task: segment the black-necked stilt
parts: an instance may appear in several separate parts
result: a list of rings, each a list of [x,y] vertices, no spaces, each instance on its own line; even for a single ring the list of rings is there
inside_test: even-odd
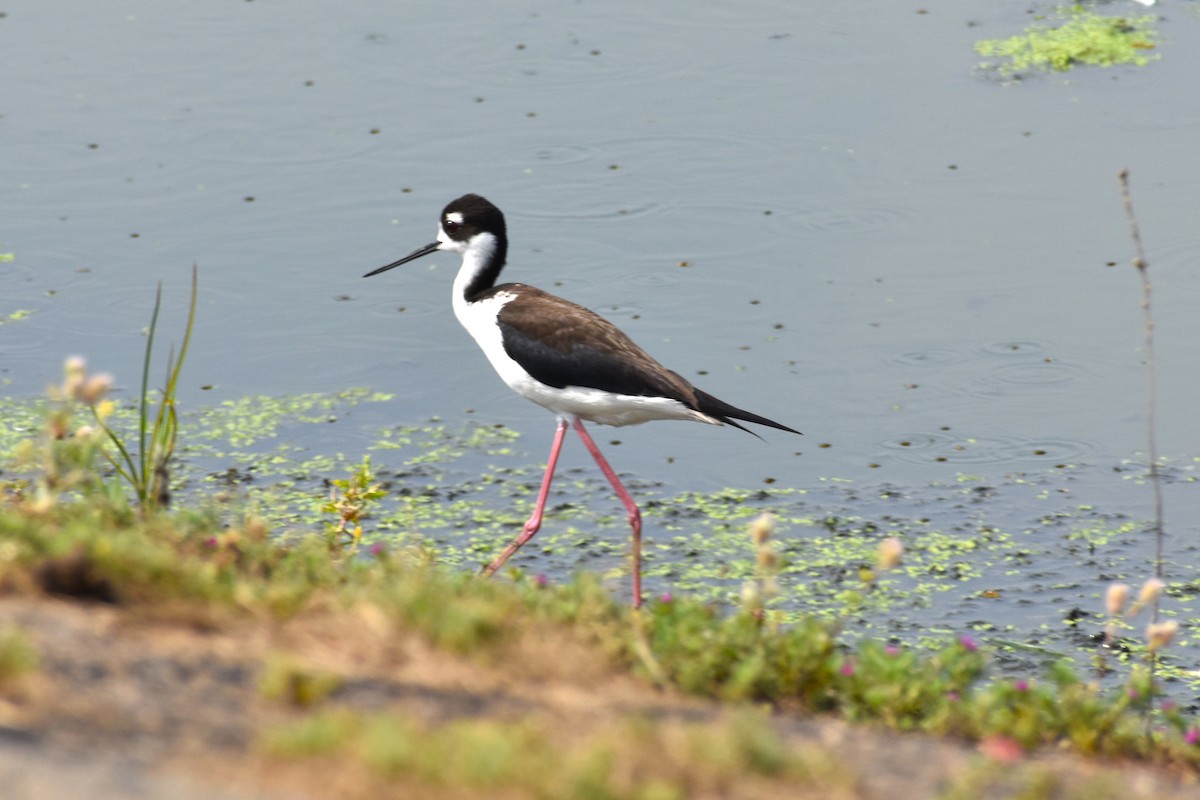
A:
[[[481,195],[466,194],[447,205],[440,216],[437,240],[394,262],[365,274],[367,278],[439,250],[461,254],[463,261],[453,285],[453,309],[459,321],[473,337],[505,383],[517,393],[553,412],[558,419],[550,455],[533,513],[521,533],[483,572],[490,576],[539,529],[553,474],[568,424],[573,426],[626,508],[632,532],[634,606],[641,603],[640,556],[641,521],[639,509],[583,425],[583,420],[618,426],[660,419],[692,420],[712,424],[728,424],[750,433],[736,419],[795,433],[794,429],[724,402],[700,390],[653,359],[611,323],[585,308],[520,282],[494,285],[505,264],[508,243],[503,213]]]

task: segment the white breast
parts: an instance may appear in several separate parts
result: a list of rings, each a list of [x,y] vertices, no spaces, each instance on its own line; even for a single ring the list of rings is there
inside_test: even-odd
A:
[[[489,234],[479,234],[466,243],[455,242],[439,229],[439,240],[448,245],[445,249],[462,253],[463,263],[455,279],[452,291],[452,306],[457,319],[476,341],[503,381],[515,392],[561,417],[571,419],[576,418],[614,426],[631,425],[653,420],[679,419],[717,424],[721,422],[669,398],[622,395],[591,388],[570,386],[559,389],[534,380],[505,350],[497,318],[501,309],[517,297],[513,292],[502,291],[476,302],[467,302],[466,291],[489,261],[494,251],[495,239]]]

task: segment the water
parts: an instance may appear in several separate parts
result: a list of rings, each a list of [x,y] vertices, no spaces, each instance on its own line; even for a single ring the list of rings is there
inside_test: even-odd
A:
[[[1131,490],[1127,462],[1144,463],[1145,421],[1139,289],[1114,175],[1129,167],[1156,285],[1161,452],[1181,473],[1168,498],[1177,581],[1192,581],[1197,500],[1187,471],[1200,448],[1196,423],[1200,229],[1196,228],[1198,21],[1192,4],[1163,3],[1164,60],[1144,69],[1082,70],[1006,86],[975,71],[974,41],[1018,33],[1030,20],[1023,5],[973,1],[927,11],[868,3],[490,3],[158,3],[52,4],[15,0],[0,19],[6,90],[0,120],[0,250],[17,256],[0,267],[0,318],[28,309],[29,318],[0,326],[0,375],[6,395],[33,396],[56,377],[62,357],[76,352],[133,386],[155,282],[165,285],[164,336],[182,324],[190,265],[201,268],[201,310],[181,397],[191,407],[260,393],[330,392],[357,385],[397,394],[395,401],[345,422],[342,444],[369,440],[372,426],[469,417],[524,432],[510,463],[529,466],[544,458],[553,420],[503,387],[448,310],[454,258],[436,255],[367,282],[360,275],[432,239],[441,206],[467,190],[485,194],[507,212],[512,242],[508,278],[538,284],[606,314],[662,361],[715,395],[806,431],[801,440],[769,432],[766,445],[732,430],[664,424],[597,434],[618,469],[674,492],[768,485],[817,489],[836,477],[856,487],[895,486],[915,518],[963,474],[1002,486],[1032,475],[1100,513],[1147,519],[1149,490]],[[1060,604],[1096,607],[1107,573],[1063,557],[1052,570],[1077,587]],[[1041,507],[1020,495],[1011,525],[1037,530]],[[562,467],[591,469],[585,452],[571,443]],[[817,494],[812,503],[847,504],[841,493]],[[326,430],[305,444],[338,449]],[[1138,581],[1146,570],[1134,562],[1121,574]],[[1015,601],[989,613],[1021,617]]]

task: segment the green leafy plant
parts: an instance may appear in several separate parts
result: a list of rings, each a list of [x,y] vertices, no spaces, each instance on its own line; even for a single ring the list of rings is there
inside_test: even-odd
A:
[[[370,505],[387,494],[375,480],[371,469],[370,456],[367,455],[349,478],[333,480],[329,499],[321,505],[321,512],[336,516],[337,521],[326,523],[328,536],[332,539],[349,534],[356,545],[362,537],[361,521]]]
[[[197,269],[193,267],[189,313],[178,358],[173,350],[168,357],[165,384],[157,393],[150,389],[150,371],[161,303],[161,283],[157,290],[145,350],[142,379],[136,412],[136,443],[122,437],[116,427],[117,403],[108,397],[114,378],[104,373],[89,374],[85,359],[75,356],[65,361],[63,382],[49,390],[50,400],[42,438],[23,442],[15,451],[16,462],[38,469],[35,503],[44,510],[55,503],[64,493],[73,492],[92,498],[105,497],[111,508],[127,508],[128,501],[120,485],[122,481],[132,489],[143,514],[169,505],[169,464],[176,446],[178,427],[176,400],[179,379],[194,327],[197,298]],[[118,480],[108,480],[95,463],[103,456],[116,472]],[[76,414],[80,406],[88,408],[94,425],[77,425]]]
[[[154,409],[149,386],[152,357],[162,297],[162,286],[158,286],[148,331],[137,411],[137,451],[131,454],[130,448],[108,423],[108,416],[99,412],[97,403],[89,403],[96,421],[116,451],[116,456],[105,449],[105,455],[119,474],[135,492],[140,506],[145,511],[166,507],[169,503],[169,462],[175,450],[178,428],[176,401],[179,378],[188,349],[195,320],[198,281],[197,270],[193,265],[189,311],[178,356],[172,350],[168,356],[165,382],[157,397],[157,410]]]

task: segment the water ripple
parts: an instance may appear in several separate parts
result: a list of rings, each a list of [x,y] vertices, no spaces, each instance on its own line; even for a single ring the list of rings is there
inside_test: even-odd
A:
[[[601,149],[593,145],[561,143],[541,146],[531,146],[527,144],[503,150],[497,153],[497,161],[520,166],[564,166],[594,160],[601,155]]]
[[[1012,340],[991,343],[974,349],[961,349],[934,347],[900,352],[888,357],[888,362],[911,369],[904,375],[913,385],[928,390],[939,390],[947,397],[989,398],[1014,394],[1035,394],[1073,389],[1100,380],[1107,366],[1083,359],[1051,357],[1045,344],[1028,340]]]
[[[1046,348],[1042,343],[1028,340],[1010,340],[991,343],[978,348],[980,353],[992,355],[1026,355],[1043,353]]]
[[[1030,462],[1055,464],[1077,460],[1093,450],[1092,445],[1083,441],[1053,437],[1043,438],[1009,437],[980,437],[962,436],[943,431],[933,432],[917,432],[899,435],[877,443],[887,455],[915,463],[941,462],[959,465],[979,465]]]
[[[526,210],[521,215],[528,218],[543,220],[606,221],[623,218],[645,216],[661,210],[662,204],[649,202],[632,205],[618,205],[595,197],[586,199],[586,204],[568,208],[552,203],[548,203],[535,210]]]
[[[891,355],[888,360],[895,364],[925,367],[945,366],[959,363],[971,357],[967,352],[944,348],[930,348],[911,350]]]
[[[979,385],[986,388],[1035,388],[1039,389],[1064,388],[1092,375],[1090,371],[1081,365],[1057,360],[1043,360],[1035,362],[998,365],[987,374],[976,379]]]
[[[521,52],[512,56],[493,61],[475,73],[481,85],[499,86],[511,90],[514,77],[536,81],[541,85],[574,86],[585,83],[601,82],[652,81],[657,80],[657,73],[647,67],[647,61],[629,53],[625,53],[619,58],[607,58],[590,50],[559,56],[536,56]]]
[[[905,224],[914,217],[913,210],[905,207],[882,205],[868,205],[861,207],[845,207],[837,208],[819,207],[791,210],[771,210],[770,224],[781,233],[794,234],[797,229],[818,233],[837,234],[860,234],[891,229]]]

